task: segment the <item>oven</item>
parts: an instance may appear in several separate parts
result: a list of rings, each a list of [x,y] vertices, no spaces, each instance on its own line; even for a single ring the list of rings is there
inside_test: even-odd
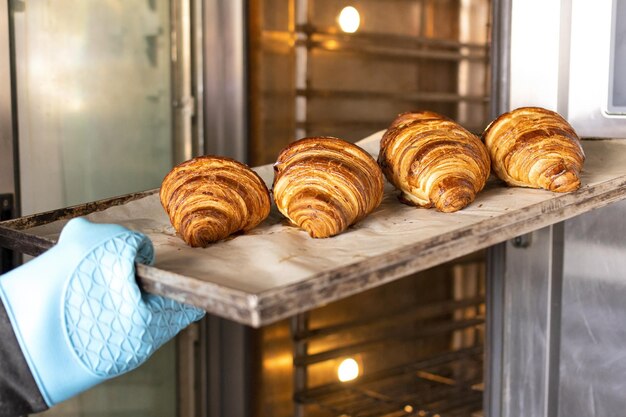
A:
[[[411,0],[206,0],[86,1],[70,6],[13,0],[0,7],[0,212],[4,219],[156,187],[172,164],[202,153],[224,154],[255,166],[272,162],[284,145],[303,136],[333,135],[355,142],[386,127],[396,113],[426,107],[452,118],[479,134],[496,114],[521,105],[541,105],[561,112],[585,137],[626,138],[620,70],[623,66],[623,0],[603,1],[594,6],[583,1]],[[623,406],[624,362],[619,348],[626,339],[619,330],[625,281],[623,256],[623,202],[562,221],[351,296],[256,328],[213,315],[191,326],[140,369],[49,410],[47,416],[67,417],[79,414],[226,417],[428,416],[433,417],[617,415]],[[7,269],[22,261],[18,254],[2,249],[2,268]],[[588,61],[607,63],[595,66],[583,65]]]

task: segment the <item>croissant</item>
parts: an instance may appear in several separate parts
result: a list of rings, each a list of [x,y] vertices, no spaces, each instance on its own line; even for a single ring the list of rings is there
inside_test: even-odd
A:
[[[523,107],[501,115],[489,125],[483,134],[483,138],[491,156],[493,169],[496,175],[510,185],[545,189],[556,192],[569,192],[580,188],[580,175],[585,157],[579,138],[572,127],[558,114],[549,110],[537,107]]]
[[[428,208],[433,207],[442,212],[453,212],[464,208],[474,200],[477,193],[484,188],[490,172],[490,162],[488,153],[479,138],[448,118],[430,111],[402,113],[393,122],[382,138],[378,162],[387,179],[397,188],[401,190],[400,199],[405,203]]]
[[[163,180],[160,191],[160,200],[170,219],[171,223],[186,243],[193,247],[204,247],[211,243],[222,239],[238,231],[247,231],[256,226],[268,216],[270,211],[270,202],[269,191],[260,177],[247,166],[232,159],[212,156],[201,156],[182,163],[173,168]]]
[[[369,154],[355,145],[340,139],[329,137],[310,137],[293,142],[281,152],[274,166],[275,173],[273,189],[274,200],[279,211],[293,223],[305,230],[314,238],[323,238],[337,235],[362,219],[381,203],[383,195],[383,175],[375,161]]]

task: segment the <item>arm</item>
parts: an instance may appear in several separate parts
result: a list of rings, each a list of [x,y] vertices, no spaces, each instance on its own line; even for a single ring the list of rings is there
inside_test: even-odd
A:
[[[0,417],[19,415],[42,411],[48,408],[38,388],[20,348],[18,341],[14,333],[3,303],[0,300],[0,413]]]
[[[31,411],[41,411],[109,379],[134,369],[143,363],[163,344],[192,322],[201,318],[205,313],[196,308],[162,297],[141,292],[135,281],[135,262],[151,264],[155,258],[151,241],[145,236],[116,225],[93,224],[83,219],[73,219],[65,226],[57,244],[43,255],[0,277],[1,326],[0,357],[0,417],[12,416]]]

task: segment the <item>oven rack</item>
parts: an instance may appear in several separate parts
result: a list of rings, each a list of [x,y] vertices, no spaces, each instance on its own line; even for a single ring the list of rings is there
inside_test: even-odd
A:
[[[446,352],[417,361],[373,374],[366,375],[351,383],[336,383],[297,392],[294,397],[296,402],[307,407],[317,407],[333,414],[348,417],[391,417],[395,416],[444,417],[468,416],[481,410],[483,397],[482,389],[483,353],[482,345]]]
[[[300,314],[292,319],[292,340],[294,348],[294,386],[295,416],[324,416],[328,415],[348,417],[400,416],[441,417],[469,416],[482,410],[483,353],[484,297],[477,281],[477,287],[463,296],[400,308],[374,317],[362,317],[321,327],[310,327],[310,314]],[[391,345],[409,344],[421,341],[427,343],[429,339],[449,340],[447,350],[434,353],[426,353],[404,363],[364,373],[354,380],[346,382],[332,382],[314,386],[309,386],[310,367],[328,361],[337,361],[345,357],[366,355],[370,357],[384,357]],[[342,340],[324,350],[311,349],[313,343],[326,340]],[[453,336],[469,332],[477,336],[461,341]],[[354,339],[359,334],[367,336]]]

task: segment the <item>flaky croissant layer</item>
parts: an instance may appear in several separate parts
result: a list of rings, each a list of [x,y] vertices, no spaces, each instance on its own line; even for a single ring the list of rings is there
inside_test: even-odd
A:
[[[362,149],[344,140],[328,137],[313,137],[299,140],[291,144],[281,152],[274,166],[275,174],[273,189],[274,200],[279,211],[293,223],[307,231],[312,238],[323,238],[337,235],[366,216],[381,203],[383,195],[383,176],[374,159]]]
[[[482,190],[489,176],[490,170],[490,161],[486,150],[480,139],[450,119],[430,111],[402,113],[393,122],[382,138],[378,162],[388,180],[397,188],[401,190],[401,200],[409,204],[428,208],[434,206],[441,212],[453,212],[464,208],[474,200],[477,193]]]
[[[232,159],[213,156],[201,156],[182,163],[173,168],[163,180],[160,191],[160,200],[174,227],[186,243],[193,247],[205,247],[210,243],[223,239],[236,232],[249,230],[257,225],[269,215],[270,207],[269,191],[260,177],[247,166]]]
[[[539,107],[523,107],[501,115],[489,125],[483,134],[483,138],[491,156],[493,169],[496,175],[510,185],[545,189],[556,192],[569,192],[580,188],[580,175],[585,157],[579,138],[573,128],[558,113]]]

